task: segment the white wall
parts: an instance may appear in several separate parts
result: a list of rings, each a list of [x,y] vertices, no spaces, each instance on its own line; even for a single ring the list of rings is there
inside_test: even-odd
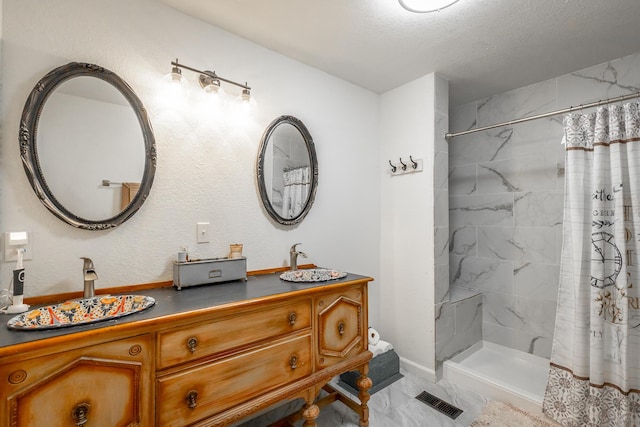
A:
[[[371,289],[371,323],[377,323],[380,232],[380,155],[378,130],[379,96],[149,0],[114,0],[98,2],[79,0],[6,0],[2,8],[3,53],[2,68],[3,92],[0,226],[2,231],[30,230],[33,236],[34,259],[26,262],[26,296],[81,290],[81,255],[93,258],[99,277],[96,288],[171,280],[171,264],[179,245],[187,244],[193,256],[225,256],[231,243],[243,243],[250,270],[287,265],[289,245],[301,241],[311,263],[376,277]],[[134,217],[115,230],[94,232],[74,229],[51,215],[34,195],[21,165],[18,147],[19,120],[26,98],[35,83],[49,70],[71,61],[93,62],[115,72],[130,84],[147,108],[156,137],[158,163],[154,183],[148,200]],[[276,226],[261,209],[255,179],[255,161],[262,130],[276,117],[283,114],[295,115],[305,123],[315,140],[319,163],[319,187],[312,211],[298,227]],[[235,122],[189,103],[178,109],[163,102],[159,81],[175,58],[192,67],[216,70],[221,76],[250,83],[259,108],[251,121]],[[211,244],[195,244],[195,223],[199,221],[211,221]],[[0,277],[3,287],[8,283],[12,264],[2,263]],[[197,75],[185,71],[185,76],[193,80]]]
[[[381,95],[380,105],[381,129],[381,155],[380,162],[383,166],[381,170],[381,271],[380,290],[381,306],[379,331],[383,340],[391,342],[399,355],[404,368],[424,377],[435,378],[434,293],[434,160],[435,146],[434,142],[436,83],[439,78],[433,73]],[[415,159],[423,159],[424,172],[391,176],[388,160],[398,165],[400,156],[406,163],[410,155]]]

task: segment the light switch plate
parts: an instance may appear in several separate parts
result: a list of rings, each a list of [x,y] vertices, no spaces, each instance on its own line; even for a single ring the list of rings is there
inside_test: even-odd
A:
[[[210,223],[208,222],[199,222],[196,224],[197,234],[197,243],[207,243],[210,241],[209,228]]]

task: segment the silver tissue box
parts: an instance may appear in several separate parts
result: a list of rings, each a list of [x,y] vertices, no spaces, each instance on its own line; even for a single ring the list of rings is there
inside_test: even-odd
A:
[[[178,291],[185,287],[231,281],[243,279],[247,279],[246,257],[238,258],[221,258],[203,259],[185,262],[180,262],[174,261],[173,270],[173,285]]]

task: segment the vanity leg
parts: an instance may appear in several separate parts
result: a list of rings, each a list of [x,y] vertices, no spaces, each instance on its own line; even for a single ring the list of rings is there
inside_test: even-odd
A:
[[[368,364],[364,364],[359,370],[361,374],[356,383],[359,390],[359,394],[358,396],[361,403],[360,414],[360,427],[369,427],[369,413],[368,402],[370,398],[369,390],[373,384],[371,379],[367,376],[369,368]]]
[[[316,405],[312,403],[307,402],[303,410],[302,415],[304,419],[303,427],[316,427],[316,423],[315,421],[318,416],[320,412],[320,408]]]

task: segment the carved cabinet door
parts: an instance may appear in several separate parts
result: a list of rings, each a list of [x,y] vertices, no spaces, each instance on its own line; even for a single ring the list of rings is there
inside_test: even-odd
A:
[[[31,426],[66,427],[78,426],[97,427],[136,426],[151,425],[152,419],[149,402],[151,386],[145,378],[151,378],[149,358],[150,339],[147,335],[138,337],[30,359],[0,366],[0,377],[3,381],[1,393],[3,408],[0,426],[21,427]]]
[[[316,298],[315,303],[316,316],[318,331],[317,353],[316,358],[318,368],[328,367],[343,360],[347,357],[365,350],[367,345],[366,335],[367,322],[366,288],[359,286],[337,293],[324,295]]]

